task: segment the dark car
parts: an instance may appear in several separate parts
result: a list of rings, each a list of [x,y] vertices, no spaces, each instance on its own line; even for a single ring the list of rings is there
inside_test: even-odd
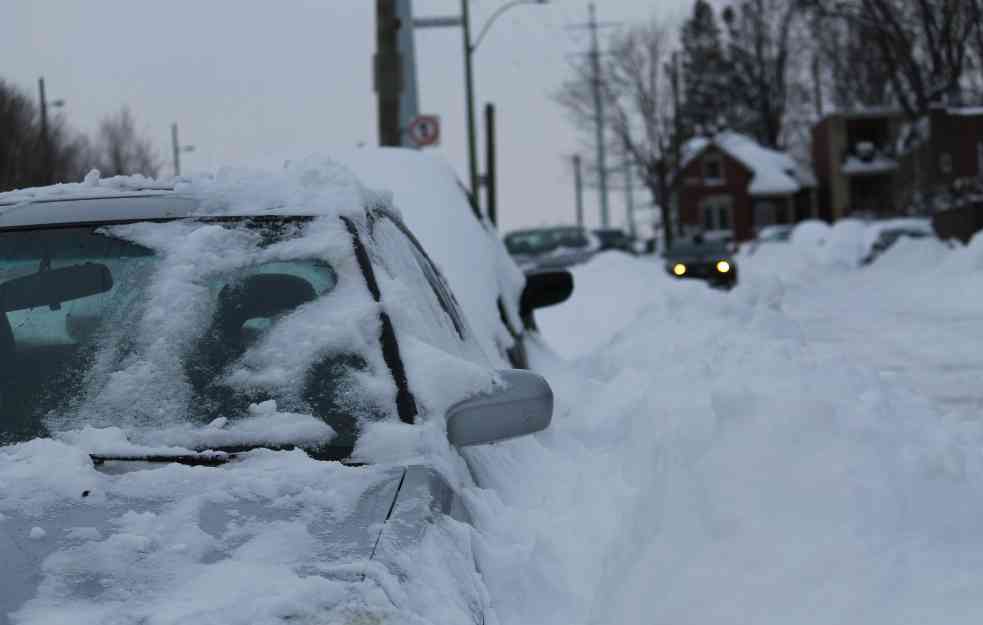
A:
[[[931,235],[927,232],[916,228],[904,227],[898,227],[896,228],[889,228],[881,231],[871,247],[871,249],[868,253],[861,261],[861,265],[869,265],[879,256],[892,246],[900,239],[904,237],[911,238],[925,238]]]
[[[635,254],[635,239],[623,230],[619,228],[598,228],[593,231],[600,241],[600,251],[611,250],[617,250],[632,254]]]
[[[567,267],[585,262],[600,250],[601,245],[596,236],[584,228],[576,226],[561,226],[515,231],[507,234],[504,239],[506,248],[519,267],[526,271],[533,269],[551,269]]]
[[[678,279],[687,279],[692,278],[704,280],[713,287],[731,289],[737,284],[737,267],[725,242],[695,239],[674,242],[664,255],[666,271]]]

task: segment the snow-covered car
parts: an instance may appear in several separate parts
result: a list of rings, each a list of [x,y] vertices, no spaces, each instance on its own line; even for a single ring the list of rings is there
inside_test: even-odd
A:
[[[700,279],[705,281],[712,287],[731,289],[736,285],[738,268],[726,245],[721,241],[705,240],[696,238],[688,240],[678,240],[664,253],[665,268],[668,273],[678,279]]]
[[[611,250],[617,250],[632,254],[636,253],[636,240],[623,230],[619,228],[598,228],[593,230],[594,235],[597,236],[601,244],[600,251]]]
[[[781,224],[762,227],[758,232],[756,237],[747,244],[746,253],[749,255],[753,255],[761,245],[778,244],[789,243],[795,228],[795,224]]]
[[[514,438],[546,428],[552,415],[552,393],[544,378],[527,371],[496,369],[444,279],[385,196],[369,191],[335,163],[307,159],[274,174],[230,175],[159,185],[142,178],[87,179],[85,183],[0,194],[0,580],[0,621],[19,625],[61,623],[483,623],[492,602],[476,567],[470,518],[461,494],[475,483],[458,448]]]
[[[596,235],[582,227],[573,226],[553,227],[529,229],[510,232],[503,238],[506,248],[519,267],[525,270],[536,269],[560,269],[586,262],[601,250],[602,244]]]
[[[497,352],[514,367],[527,368],[526,345],[530,333],[535,327],[534,310],[551,302],[557,303],[569,297],[573,287],[572,277],[562,271],[539,273],[534,280],[529,278],[509,255],[494,225],[476,210],[451,167],[438,157],[420,151],[395,148],[362,148],[340,156],[342,160],[367,186],[389,190],[405,221],[419,239],[447,280],[475,328],[478,339],[489,353]]]

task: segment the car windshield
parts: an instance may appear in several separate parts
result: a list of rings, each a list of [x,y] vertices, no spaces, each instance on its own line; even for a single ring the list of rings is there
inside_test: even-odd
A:
[[[510,254],[542,254],[561,248],[583,248],[589,246],[589,241],[584,231],[580,228],[571,227],[567,228],[553,228],[523,231],[512,233],[506,236],[505,244]]]
[[[324,444],[340,449],[352,447],[356,435],[355,402],[345,395],[365,361],[352,352],[326,350],[315,341],[314,305],[330,307],[338,281],[332,265],[301,247],[288,254],[284,243],[298,237],[304,223],[228,221],[220,224],[183,221],[165,223],[56,228],[0,232],[0,445],[88,425],[136,430],[202,426],[255,414],[259,404],[298,416],[315,415],[338,433]]]

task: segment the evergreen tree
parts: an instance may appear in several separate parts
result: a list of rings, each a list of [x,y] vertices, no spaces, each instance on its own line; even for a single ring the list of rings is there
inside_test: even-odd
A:
[[[713,8],[707,0],[696,0],[692,16],[684,23],[681,32],[682,62],[682,100],[679,113],[679,123],[682,136],[689,137],[703,133],[711,133],[728,124],[728,104],[727,91],[731,83],[728,65],[721,39],[721,31]]]

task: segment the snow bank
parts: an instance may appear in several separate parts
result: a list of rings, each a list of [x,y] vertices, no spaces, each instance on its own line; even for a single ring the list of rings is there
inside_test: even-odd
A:
[[[983,404],[970,372],[983,370],[979,348],[964,346],[983,311],[983,298],[966,292],[964,279],[980,279],[969,265],[947,278],[942,268],[969,250],[949,251],[933,240],[902,241],[869,269],[846,269],[832,263],[801,288],[785,289],[755,277],[755,265],[740,267],[747,281],[727,295],[691,283],[651,279],[658,266],[644,260],[604,258],[573,269],[577,287],[573,298],[542,318],[545,332],[560,352],[580,356],[567,364],[544,348],[534,350],[535,364],[548,373],[559,401],[552,429],[506,450],[478,451],[478,475],[493,482],[498,498],[483,497],[475,509],[485,535],[483,567],[491,590],[517,599],[499,612],[504,623],[706,623],[710,622],[887,624],[938,620],[970,624],[983,617],[983,543],[977,530],[983,519],[983,430],[975,407]],[[859,230],[851,223],[830,234],[834,259],[851,257]],[[599,328],[609,338],[597,346],[582,339]]]

